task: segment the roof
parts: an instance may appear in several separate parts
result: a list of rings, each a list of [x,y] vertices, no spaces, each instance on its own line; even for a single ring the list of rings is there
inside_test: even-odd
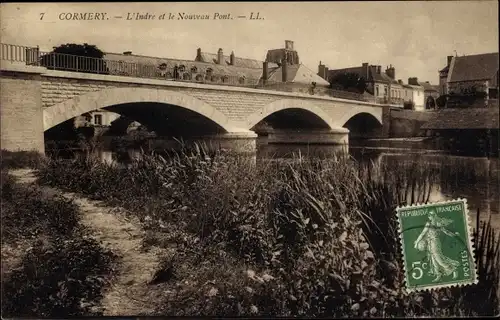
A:
[[[448,78],[448,82],[455,82],[479,80],[489,80],[495,76],[499,69],[499,53],[485,53],[487,54],[470,55],[468,56],[454,57],[451,63],[449,76]]]
[[[234,66],[239,67],[255,69],[263,69],[263,61],[252,59],[236,57],[235,55],[234,62]],[[204,52],[201,52],[200,57],[200,62],[204,62],[213,64],[217,64],[217,54]],[[223,58],[227,65],[230,65],[230,56],[224,55]],[[273,63],[268,64],[271,66],[277,67],[277,65]]]
[[[439,86],[430,84],[429,82],[419,82],[419,83],[424,89],[424,91],[434,91],[439,92]]]
[[[447,73],[449,71],[449,67],[451,66],[448,65],[446,66],[442,69],[437,72],[444,73],[442,72]]]
[[[370,66],[369,71],[369,79],[366,81],[373,81],[378,82],[389,83],[393,84],[400,85],[397,80],[393,79],[383,72],[382,71],[379,75],[376,71],[375,66]],[[337,69],[328,70],[328,78],[330,79],[338,74],[349,73],[354,73],[360,76],[364,76],[363,71],[363,66],[357,67],[351,67],[347,68]]]
[[[316,74],[311,70],[302,64],[297,65],[288,65],[287,82],[290,82],[309,85],[313,82],[320,86],[328,86],[329,82],[324,79]],[[272,82],[282,82],[282,67],[278,67],[276,68],[269,68],[268,80]]]
[[[437,111],[435,117],[430,120],[420,128],[425,129],[499,129],[499,108],[490,107],[492,108],[474,108],[452,109],[445,109]]]
[[[407,88],[416,89],[423,90],[424,88],[423,86],[419,85],[403,84],[403,87]]]
[[[168,69],[173,68],[177,65],[178,66],[184,65],[188,71],[193,67],[196,67],[196,73],[205,73],[208,68],[212,69],[214,75],[223,75],[243,77],[243,76],[248,79],[260,79],[262,74],[262,66],[258,69],[227,65],[222,65],[197,61],[176,59],[155,57],[136,55],[127,55],[115,53],[106,53],[104,59],[108,61],[120,61],[137,63],[158,66],[165,63]],[[112,63],[108,63],[107,66],[111,74],[119,74],[118,64]]]

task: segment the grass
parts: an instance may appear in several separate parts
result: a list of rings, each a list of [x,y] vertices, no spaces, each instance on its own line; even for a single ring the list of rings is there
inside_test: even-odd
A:
[[[430,186],[439,178],[439,168],[431,168],[414,163],[390,163],[388,167],[377,165],[364,166],[343,155],[327,161],[298,158],[285,164],[273,162],[256,166],[247,158],[228,153],[196,146],[168,154],[146,154],[124,167],[105,164],[91,157],[84,157],[70,161],[50,161],[40,168],[39,175],[43,183],[83,194],[89,197],[124,207],[140,218],[147,233],[144,246],[177,246],[177,255],[167,263],[175,270],[173,279],[164,284],[166,289],[158,304],[157,315],[249,315],[356,316],[412,316],[489,315],[498,313],[498,275],[500,271],[497,234],[488,224],[477,226],[477,256],[483,259],[478,265],[480,282],[476,285],[407,295],[401,289],[403,284],[394,212],[396,206],[409,203],[429,201]]]
[[[10,258],[10,263],[2,264],[2,317],[56,317],[61,318],[86,315],[99,315],[103,312],[96,307],[102,297],[101,291],[106,285],[112,272],[112,267],[115,257],[111,252],[103,250],[97,242],[87,236],[87,232],[80,224],[78,209],[74,203],[56,195],[44,192],[37,187],[17,184],[12,176],[2,169],[1,179],[2,259]],[[11,159],[18,159],[27,155],[15,155]],[[16,162],[14,167],[19,167],[22,162]],[[27,156],[32,160],[32,154]],[[2,168],[8,165],[2,164]]]
[[[1,169],[9,169],[32,168],[38,168],[44,163],[45,159],[43,155],[36,151],[10,151],[2,149],[0,154],[1,160]]]

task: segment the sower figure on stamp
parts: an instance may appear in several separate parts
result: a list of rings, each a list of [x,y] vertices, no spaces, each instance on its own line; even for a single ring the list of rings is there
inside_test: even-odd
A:
[[[453,274],[453,279],[457,279],[457,268],[459,267],[460,263],[448,257],[443,254],[439,238],[440,232],[452,237],[457,235],[445,228],[448,225],[453,221],[448,219],[438,217],[432,209],[429,213],[429,220],[413,245],[417,250],[426,251],[429,259],[430,269],[429,275],[435,275],[436,277],[433,282],[439,281],[443,275],[449,276],[448,275]]]

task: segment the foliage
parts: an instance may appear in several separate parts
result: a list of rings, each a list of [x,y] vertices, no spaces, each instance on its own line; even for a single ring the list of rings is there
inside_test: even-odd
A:
[[[94,45],[69,43],[71,44],[63,44],[53,49],[50,53],[46,54],[41,57],[41,65],[50,69],[82,72],[87,73],[109,74],[109,71],[106,65],[106,62],[103,58],[105,53]]]
[[[433,96],[429,96],[426,101],[426,109],[435,109],[436,107],[436,101],[434,97]]]
[[[160,245],[175,241],[183,256],[175,265],[180,279],[190,282],[178,282],[174,293],[159,303],[158,313],[170,315],[266,315],[287,316],[292,315],[313,316],[381,316],[478,315],[493,310],[494,296],[488,296],[487,307],[477,307],[461,299],[469,290],[478,294],[478,290],[493,292],[493,285],[485,281],[493,275],[479,272],[480,281],[488,288],[474,286],[406,295],[402,290],[403,284],[394,212],[396,205],[429,201],[431,184],[439,177],[438,169],[397,161],[385,167],[376,165],[365,167],[342,155],[324,161],[299,158],[287,163],[268,162],[255,166],[249,158],[196,146],[167,154],[145,154],[125,167],[109,166],[89,157],[67,162],[54,161],[40,170],[40,177],[46,183],[59,186],[122,206],[140,218],[149,234],[146,243]],[[498,265],[489,260],[487,270],[499,271]]]
[[[102,297],[101,289],[107,282],[106,275],[111,272],[110,266],[114,256],[109,252],[103,250],[95,240],[87,238],[76,238],[70,239],[56,238],[47,244],[38,243],[27,252],[23,258],[20,267],[9,274],[7,279],[3,279],[2,292],[2,312],[3,316],[28,317],[40,317],[63,318],[75,316],[92,315],[96,316],[103,313],[92,309]]]
[[[29,248],[22,256],[21,263],[13,270],[2,270],[2,315],[9,317],[56,317],[63,318],[71,316],[92,315],[99,315],[100,311],[92,308],[101,299],[101,291],[111,272],[112,260],[116,258],[110,252],[103,250],[96,241],[87,237],[84,230],[79,224],[79,213],[75,204],[68,200],[45,192],[35,187],[16,184],[14,178],[2,170],[1,210],[2,228],[2,254],[5,246],[9,244],[15,246],[25,243],[29,244]]]
[[[355,73],[341,73],[334,76],[330,81],[330,88],[334,89],[338,87],[342,88],[343,90],[355,92],[359,93],[363,93],[366,91],[367,87],[366,79],[362,77]]]
[[[436,99],[436,104],[437,108],[442,109],[446,107],[446,104],[448,99],[448,95],[442,95]]]
[[[36,151],[15,151],[15,152],[2,149],[1,152],[1,169],[9,169],[32,168],[38,168],[45,160],[45,156]]]

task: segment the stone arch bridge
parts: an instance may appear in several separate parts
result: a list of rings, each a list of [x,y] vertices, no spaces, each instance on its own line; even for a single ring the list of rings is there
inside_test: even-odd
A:
[[[374,135],[382,135],[384,118],[389,107],[373,103],[298,93],[280,92],[267,90],[162,80],[48,70],[44,68],[2,61],[0,81],[2,89],[1,102],[1,141],[3,150],[44,150],[44,132],[84,113],[98,109],[104,109],[124,115],[142,123],[162,134],[188,135],[255,142],[255,126],[264,121],[275,129],[269,135],[269,142],[348,144],[349,132],[367,132]],[[366,126],[372,127],[367,131]]]

